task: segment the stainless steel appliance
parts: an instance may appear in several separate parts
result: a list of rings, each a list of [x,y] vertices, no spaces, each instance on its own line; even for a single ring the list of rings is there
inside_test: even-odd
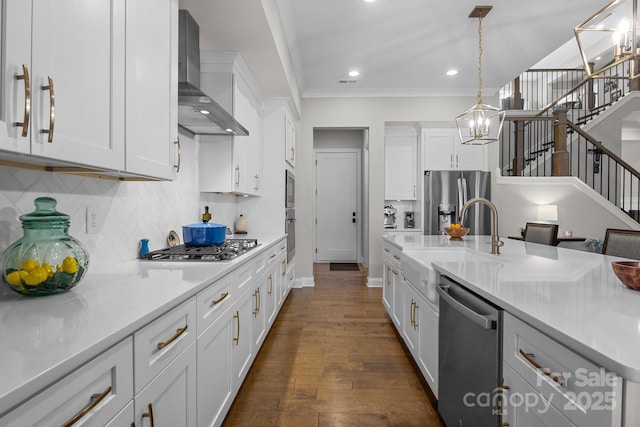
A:
[[[499,401],[496,395],[499,391],[501,372],[502,314],[501,309],[444,276],[440,276],[440,281],[437,290],[439,297],[439,345],[438,410],[447,426],[497,427],[500,414]]]
[[[295,255],[295,209],[289,208],[286,209],[285,228],[285,232],[287,235],[287,263],[291,262]]]
[[[425,221],[424,234],[431,235],[444,234],[444,229],[454,223],[460,222],[459,216],[461,208],[467,200],[476,197],[480,197],[490,200],[490,172],[484,171],[425,171],[424,175],[425,201],[424,209]],[[479,205],[469,207],[463,221],[464,226],[470,228],[469,234],[484,235],[491,235],[490,211]]]
[[[200,60],[199,37],[199,26],[187,10],[180,10],[179,14],[178,83],[178,123],[180,127],[194,134],[217,135],[248,135],[248,131],[234,119],[232,115],[213,99],[200,89]]]
[[[387,229],[394,229],[397,227],[396,224],[396,219],[397,209],[393,207],[393,206],[389,204],[384,207],[384,228]]]
[[[295,208],[295,176],[291,171],[287,170],[285,172],[285,208]]]
[[[291,262],[295,255],[295,176],[291,171],[287,170],[285,172],[285,232],[287,235],[287,263]]]
[[[414,212],[412,211],[405,211],[404,214],[404,227],[408,229],[411,229],[415,227]]]
[[[197,246],[178,245],[167,248],[149,252],[146,256],[146,260],[171,261],[210,261],[214,262],[227,261],[231,260],[259,246],[257,239],[226,239],[225,242],[219,245]]]

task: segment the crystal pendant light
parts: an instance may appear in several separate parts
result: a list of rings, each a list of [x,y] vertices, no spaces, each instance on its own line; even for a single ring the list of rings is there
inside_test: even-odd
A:
[[[478,65],[478,81],[477,104],[456,118],[456,122],[460,139],[463,144],[470,144],[479,145],[494,142],[499,140],[505,116],[504,110],[483,103],[481,98],[482,86],[482,77],[481,73],[482,63],[482,20],[492,8],[491,6],[476,6],[468,16],[472,18],[478,18],[479,22],[478,27],[478,44],[479,48]]]

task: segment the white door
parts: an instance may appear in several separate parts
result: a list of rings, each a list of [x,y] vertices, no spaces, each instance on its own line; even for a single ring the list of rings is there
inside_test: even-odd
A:
[[[317,152],[316,157],[316,261],[334,261],[357,262],[357,230],[359,218],[358,201],[359,154],[356,150],[350,151]]]

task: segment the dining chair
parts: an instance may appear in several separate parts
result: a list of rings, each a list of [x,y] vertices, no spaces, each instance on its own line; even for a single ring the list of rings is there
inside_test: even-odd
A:
[[[605,237],[602,248],[602,254],[616,256],[634,259],[640,259],[640,231],[636,230],[622,229],[614,229],[608,228],[606,231]]]
[[[526,223],[524,241],[529,242],[555,246],[558,244],[557,236],[558,234],[558,224],[553,224],[531,223]]]

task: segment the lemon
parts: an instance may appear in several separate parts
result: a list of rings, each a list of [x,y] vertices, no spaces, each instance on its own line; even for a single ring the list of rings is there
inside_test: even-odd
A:
[[[17,287],[21,287],[22,285],[20,273],[20,271],[14,271],[6,275],[6,280],[9,284]]]
[[[77,272],[78,271],[78,267],[77,262],[74,257],[67,257],[63,260],[62,267],[62,271],[68,274],[73,274]]]
[[[22,269],[25,271],[29,272],[33,270],[39,266],[39,262],[32,258],[30,258],[24,261]]]
[[[29,272],[23,279],[26,285],[30,286],[34,286],[38,285],[43,282],[48,278],[48,274],[46,270],[41,267],[37,267]]]

